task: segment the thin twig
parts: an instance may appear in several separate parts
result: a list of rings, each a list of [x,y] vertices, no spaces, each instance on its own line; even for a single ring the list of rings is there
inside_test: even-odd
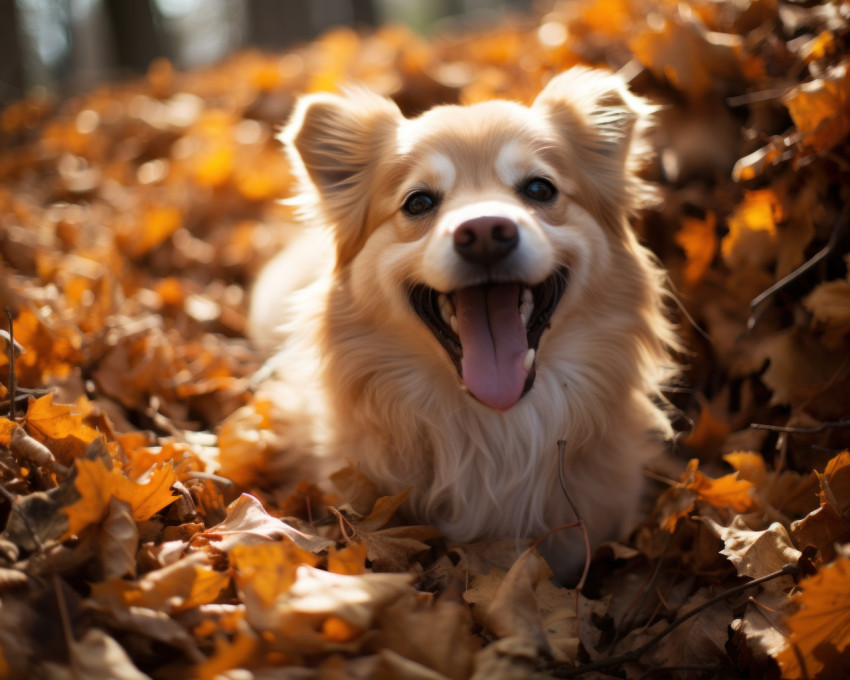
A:
[[[748,426],[752,429],[791,434],[817,434],[832,429],[850,428],[850,420],[843,420],[841,421],[823,422],[816,426],[805,427],[778,426],[768,424],[752,423]]]
[[[52,574],[52,581],[56,596],[59,610],[63,633],[67,647],[70,669],[74,678],[78,680],[83,680],[78,668],[77,659],[73,648],[74,638],[67,606],[64,595],[61,590],[61,584],[57,575],[54,571]]]
[[[589,537],[584,520],[570,494],[566,483],[565,474],[565,450],[566,442],[560,439],[557,444],[558,446],[558,459],[559,479],[562,491],[566,499],[577,519],[579,528],[584,541],[586,554],[584,567],[581,578],[575,588],[577,592],[581,591],[584,585],[589,572],[591,556]]]
[[[6,305],[5,310],[8,322],[10,340],[8,346],[9,377],[10,419],[13,423],[16,419],[16,385],[15,362],[15,347],[13,319],[10,307]]]
[[[752,587],[783,576],[799,574],[800,568],[796,563],[789,563],[778,570],[767,575],[732,588],[707,601],[678,618],[647,642],[636,649],[618,656],[582,665],[578,667],[554,669],[554,677],[563,678],[573,678],[589,672],[622,664],[628,662],[637,661],[665,637],[685,622],[698,615],[711,606],[740,593]]]
[[[806,262],[761,293],[751,301],[750,306],[751,313],[747,323],[747,330],[751,331],[757,323],[760,317],[756,315],[757,309],[766,301],[778,293],[831,254],[836,248],[840,238],[845,231],[850,213],[850,203],[842,211],[826,245]]]
[[[615,635],[608,653],[613,655],[613,653],[625,630],[631,627],[634,621],[644,605],[651,591],[652,586],[656,583],[660,570],[670,546],[672,542],[673,534],[668,532],[666,538],[665,544],[646,585],[643,589],[640,599],[634,608],[629,612],[624,613],[623,618],[615,631]]]

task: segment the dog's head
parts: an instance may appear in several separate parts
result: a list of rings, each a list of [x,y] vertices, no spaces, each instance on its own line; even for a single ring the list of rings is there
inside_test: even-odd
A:
[[[637,142],[651,108],[628,91],[617,77],[588,69],[573,69],[553,79],[530,107],[502,101],[435,108],[414,119],[405,119],[390,100],[360,91],[341,96],[322,94],[302,98],[283,134],[293,164],[302,179],[305,204],[332,228],[336,245],[336,271],[354,290],[364,314],[430,338],[429,345],[452,363],[464,387],[482,403],[500,412],[509,409],[533,386],[540,342],[562,302],[588,286],[593,272],[609,267],[612,242],[624,238],[625,216],[638,205],[643,189],[634,172]]]

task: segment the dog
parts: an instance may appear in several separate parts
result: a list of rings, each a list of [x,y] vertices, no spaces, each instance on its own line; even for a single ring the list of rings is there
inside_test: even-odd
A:
[[[563,460],[565,483],[586,524],[591,546],[618,537],[633,526],[642,486],[642,468],[671,433],[659,387],[670,372],[675,335],[666,314],[663,272],[632,231],[628,220],[652,193],[637,172],[648,154],[645,139],[655,109],[611,73],[579,66],[552,78],[530,106],[507,101],[440,106],[406,119],[391,100],[362,90],[303,96],[281,135],[299,185],[295,200],[305,221],[316,226],[269,263],[256,282],[250,314],[251,335],[260,347],[279,347],[276,359],[292,420],[310,429],[306,437],[317,459],[339,466],[353,460],[387,495],[409,489],[411,514],[461,543],[488,537],[536,537],[576,519],[560,485],[558,442],[565,442]],[[553,532],[541,549],[559,580],[574,580],[585,560],[584,540],[576,528]]]

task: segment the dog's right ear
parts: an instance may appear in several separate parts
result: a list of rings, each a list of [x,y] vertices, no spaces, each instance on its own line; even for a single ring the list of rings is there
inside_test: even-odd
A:
[[[351,92],[344,96],[329,94],[315,94],[301,98],[280,137],[286,146],[291,164],[302,183],[301,206],[307,214],[316,213],[333,228],[337,246],[337,265],[345,264],[360,248],[368,235],[366,226],[369,203],[376,166],[395,139],[395,132],[403,118],[397,106],[390,100],[364,90]]]

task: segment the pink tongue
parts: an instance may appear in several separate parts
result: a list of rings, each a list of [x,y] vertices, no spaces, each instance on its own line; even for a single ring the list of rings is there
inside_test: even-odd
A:
[[[498,411],[505,411],[514,405],[522,395],[527,376],[523,363],[528,350],[526,330],[520,319],[518,307],[519,291],[518,283],[490,286],[477,286],[456,291],[454,302],[458,324],[458,333],[463,353],[461,366],[463,380],[467,388],[479,401]]]

